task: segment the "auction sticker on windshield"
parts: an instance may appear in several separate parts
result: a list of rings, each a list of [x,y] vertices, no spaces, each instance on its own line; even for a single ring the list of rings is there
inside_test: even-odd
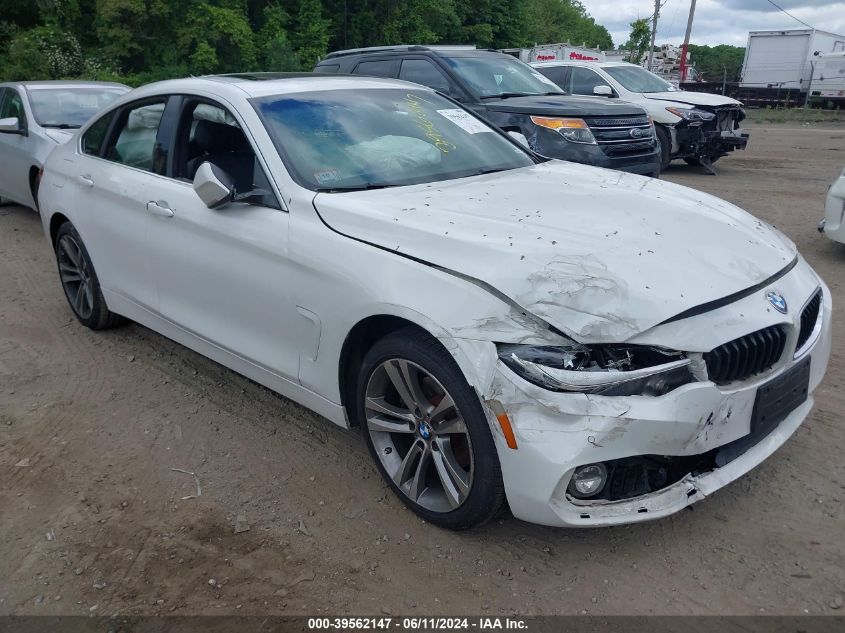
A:
[[[436,111],[441,115],[471,134],[489,132],[493,131],[485,125],[465,111],[457,109],[446,109]]]

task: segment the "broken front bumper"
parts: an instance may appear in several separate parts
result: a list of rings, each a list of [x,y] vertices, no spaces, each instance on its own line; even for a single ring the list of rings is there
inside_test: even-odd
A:
[[[572,527],[603,526],[643,521],[668,516],[703,498],[746,473],[778,449],[800,425],[814,406],[812,394],[825,374],[831,347],[831,303],[829,291],[824,288],[821,328],[813,345],[798,358],[793,358],[795,332],[781,361],[765,374],[725,388],[708,381],[688,384],[660,397],[606,397],[551,392],[529,383],[499,364],[490,401],[504,408],[513,426],[517,448],[509,449],[495,418],[491,417],[509,504],[515,517],[541,524]],[[618,501],[574,499],[567,491],[573,473],[578,466],[648,455],[680,457],[704,455],[714,451],[722,452],[721,465],[697,474],[689,474],[660,490]],[[767,434],[750,437],[757,391],[809,360],[809,397]],[[731,331],[724,324],[743,312],[749,313],[761,299],[757,294],[730,306],[667,326],[657,327],[652,335],[670,338],[704,329],[720,337]],[[780,281],[780,287],[792,289],[803,274],[798,271]],[[779,321],[792,327],[801,327],[796,313]]]
[[[699,125],[700,126],[678,126],[675,130],[676,140],[679,151],[678,158],[691,157],[721,157],[732,151],[746,149],[750,135],[740,128],[732,130],[711,130]]]

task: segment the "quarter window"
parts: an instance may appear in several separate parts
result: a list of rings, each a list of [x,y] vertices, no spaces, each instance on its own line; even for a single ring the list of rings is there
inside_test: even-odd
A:
[[[165,162],[163,152],[157,151],[156,142],[159,126],[165,109],[165,101],[161,101],[130,108],[121,112],[121,120],[118,126],[119,131],[107,148],[106,157],[110,160],[129,166],[160,174],[164,173]]]
[[[439,69],[427,60],[419,59],[402,60],[399,79],[427,86],[443,93],[448,93],[450,89],[448,80]]]
[[[113,113],[109,113],[98,120],[88,128],[82,139],[82,151],[86,154],[99,156],[103,142],[108,131],[109,126],[113,117]]]

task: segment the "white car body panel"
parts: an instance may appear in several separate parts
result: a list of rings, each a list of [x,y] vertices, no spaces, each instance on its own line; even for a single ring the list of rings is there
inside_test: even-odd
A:
[[[845,169],[842,174],[832,185],[830,189],[826,200],[825,217],[819,228],[826,236],[833,240],[841,243],[845,243]]]
[[[668,515],[713,492],[762,461],[792,434],[813,406],[810,398],[764,440],[726,466],[644,497],[622,502],[573,502],[564,492],[575,465],[639,454],[692,455],[747,436],[757,387],[800,364],[789,351],[764,375],[722,388],[707,380],[691,383],[660,397],[607,397],[552,392],[525,381],[498,360],[496,342],[563,346],[571,337],[583,343],[626,342],[683,350],[701,365],[701,353],[758,329],[781,323],[791,332],[786,350],[794,349],[802,304],[821,287],[825,291],[820,328],[807,353],[812,359],[811,392],[823,377],[830,351],[830,293],[785,236],[726,202],[689,189],[633,175],[555,162],[493,175],[357,193],[316,194],[293,181],[248,98],[309,90],[363,90],[406,86],[390,80],[317,77],[255,82],[205,78],[164,82],[141,88],[114,106],[159,94],[191,94],[210,97],[230,108],[246,131],[284,210],[234,203],[214,211],[204,207],[187,183],[82,155],[78,140],[58,148],[49,159],[39,194],[45,232],[49,238],[56,218],[74,223],[92,258],[109,308],[189,347],[343,425],[348,425],[338,369],[344,344],[357,325],[370,318],[397,317],[425,329],[448,349],[482,402],[496,444],[510,508],[522,520],[561,526],[603,525],[646,520]],[[679,321],[663,323],[679,313],[763,283],[762,287],[729,303]],[[791,299],[788,314],[779,314],[766,302],[765,292],[773,288]],[[510,417],[519,447],[509,448],[495,415],[503,409]],[[171,208],[173,217],[149,212],[147,201]],[[797,260],[793,268],[770,284],[764,283]],[[78,179],[90,175],[93,188]]]

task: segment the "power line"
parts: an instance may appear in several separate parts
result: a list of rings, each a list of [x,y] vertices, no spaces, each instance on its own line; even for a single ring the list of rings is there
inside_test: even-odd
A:
[[[813,26],[805,22],[787,11],[772,0],[766,0],[775,7],[788,16],[811,29],[816,30]]]

